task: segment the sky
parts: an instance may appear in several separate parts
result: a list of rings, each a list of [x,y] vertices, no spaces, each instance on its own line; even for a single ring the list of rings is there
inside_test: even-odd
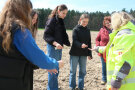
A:
[[[31,0],[34,8],[43,8],[47,9],[48,8],[53,9],[58,5],[62,4],[66,4],[68,8],[68,9],[73,10],[79,11],[81,12],[85,11],[86,12],[94,12],[98,11],[105,12],[109,11],[110,13],[114,11],[121,11],[124,7],[128,12],[131,9],[135,10],[135,0]],[[4,5],[7,0],[0,0],[0,11],[1,11]]]

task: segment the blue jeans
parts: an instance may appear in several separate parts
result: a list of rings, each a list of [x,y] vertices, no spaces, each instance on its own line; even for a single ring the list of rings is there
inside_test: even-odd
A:
[[[102,80],[105,82],[107,82],[106,71],[106,62],[105,64],[104,59],[101,55],[102,68]]]
[[[77,64],[79,64],[79,72],[78,83],[78,87],[80,90],[84,88],[84,78],[86,74],[86,64],[87,56],[70,56],[70,73],[69,84],[70,88],[74,89],[76,86],[76,76]]]
[[[48,73],[48,83],[47,90],[58,90],[58,81],[59,69],[57,74],[52,74]],[[56,50],[52,45],[48,44],[47,45],[47,55],[52,58],[54,58],[58,61],[61,60],[62,52],[62,48],[61,50],[59,49]]]

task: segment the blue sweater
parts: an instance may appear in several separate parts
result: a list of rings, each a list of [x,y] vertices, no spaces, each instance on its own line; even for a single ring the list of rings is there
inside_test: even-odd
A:
[[[58,65],[59,66],[57,61],[54,59],[47,56],[37,45],[33,37],[32,36],[31,32],[27,29],[26,28],[24,32],[20,30],[17,30],[14,35],[13,42],[13,43],[15,46],[22,54],[23,55],[32,63],[43,69],[58,69]]]

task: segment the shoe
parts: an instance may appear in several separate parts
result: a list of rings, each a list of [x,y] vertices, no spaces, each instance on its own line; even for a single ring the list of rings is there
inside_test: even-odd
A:
[[[105,85],[107,83],[105,81],[101,81],[101,85]]]

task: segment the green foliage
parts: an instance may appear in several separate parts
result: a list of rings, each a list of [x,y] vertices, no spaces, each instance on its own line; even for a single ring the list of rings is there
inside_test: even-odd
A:
[[[88,27],[92,30],[99,30],[102,26],[102,24],[104,16],[108,16],[112,13],[109,13],[108,11],[105,13],[99,11],[95,12],[85,12],[87,11],[81,12],[73,10],[69,10],[67,15],[65,19],[64,20],[66,29],[72,30],[78,23],[78,21],[82,13],[86,13],[89,14],[89,20]],[[50,8],[46,9],[42,9],[44,8],[40,9],[36,9],[39,13],[39,22],[38,27],[43,29],[39,29],[41,30],[44,30],[45,24],[48,18],[48,17],[52,10]],[[135,17],[135,10],[132,10],[132,9],[128,12],[131,14]],[[127,12],[125,8],[123,8],[122,11],[126,11]]]

